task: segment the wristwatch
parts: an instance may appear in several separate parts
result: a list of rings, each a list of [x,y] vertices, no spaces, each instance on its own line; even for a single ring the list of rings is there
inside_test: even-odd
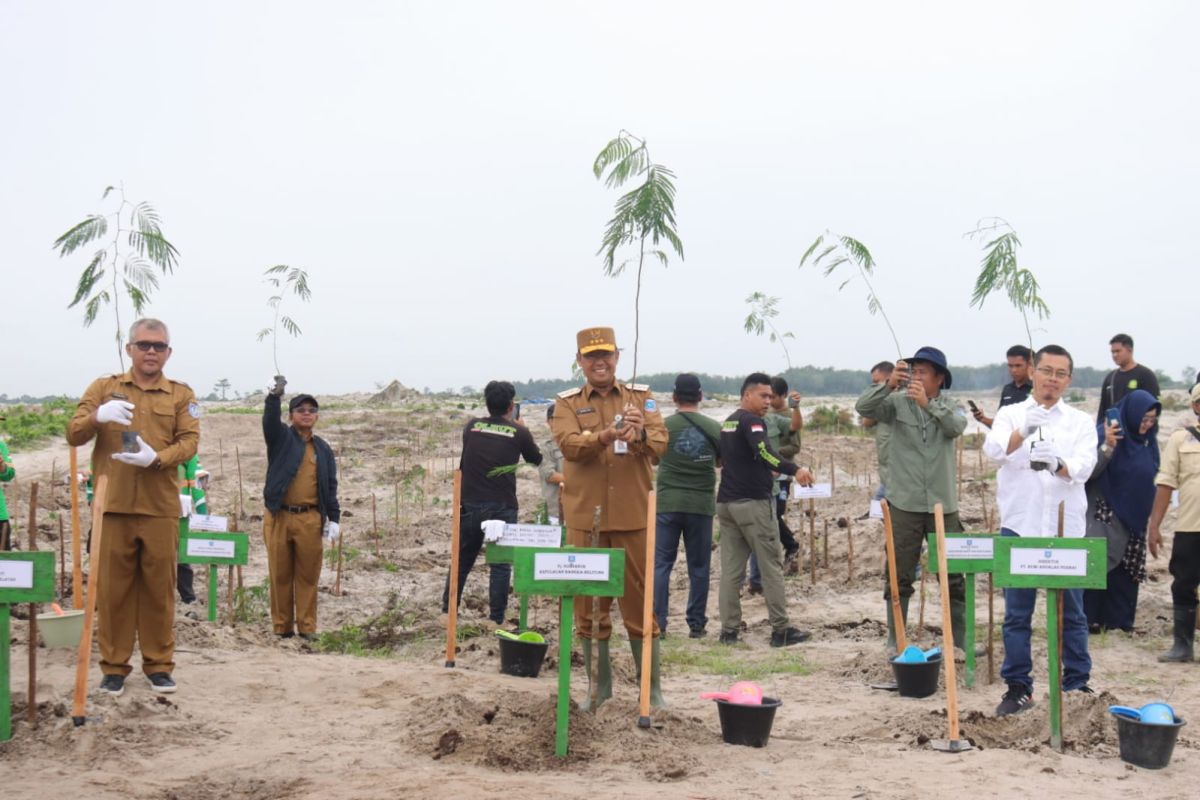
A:
[[[1105,441],[1099,445],[1099,451],[1103,454],[1107,455],[1110,453],[1110,449]]]

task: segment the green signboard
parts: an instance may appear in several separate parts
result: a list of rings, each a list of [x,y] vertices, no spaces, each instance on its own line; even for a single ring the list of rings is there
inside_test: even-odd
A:
[[[560,549],[528,548],[517,548],[514,560],[514,590],[519,593],[552,596],[621,596],[624,592],[625,552],[619,549],[565,547]]]
[[[246,565],[248,557],[249,534],[241,532],[197,532],[186,532],[180,537],[179,546],[178,561],[182,563],[220,565]]]
[[[1107,567],[1107,539],[1096,538],[1013,537],[996,537],[994,544],[994,577],[997,586],[1007,588],[1086,589],[1102,589],[1106,587]]]
[[[55,597],[55,554],[49,551],[34,551],[30,552],[10,551],[0,553],[0,605],[11,605],[21,603],[52,602]],[[7,648],[7,640],[0,644]]]
[[[998,538],[995,534],[965,533],[945,533],[946,544],[947,572],[951,574],[965,574],[988,573],[993,571],[994,541]],[[937,537],[936,533],[928,533],[929,565],[938,564]]]

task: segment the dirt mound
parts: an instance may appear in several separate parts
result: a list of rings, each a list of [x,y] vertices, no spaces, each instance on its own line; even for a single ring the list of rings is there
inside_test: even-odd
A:
[[[389,405],[394,404],[408,397],[415,395],[415,391],[407,388],[397,380],[393,380],[390,384],[367,400],[368,404],[376,406],[381,405]]]

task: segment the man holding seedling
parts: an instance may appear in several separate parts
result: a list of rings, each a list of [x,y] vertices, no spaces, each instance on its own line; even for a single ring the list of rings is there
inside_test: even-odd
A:
[[[464,585],[485,541],[493,541],[492,533],[485,533],[484,522],[518,523],[518,503],[516,491],[516,471],[521,459],[534,466],[542,464],[542,454],[523,421],[514,416],[515,387],[508,381],[490,381],[484,389],[488,417],[471,419],[463,429],[463,444],[460,466],[462,477],[460,520],[460,547],[456,593],[460,609]],[[496,625],[503,624],[511,580],[512,564],[489,564],[489,619]],[[449,606],[449,571],[442,596],[442,611],[447,614]]]
[[[340,530],[340,510],[335,456],[328,443],[313,433],[319,412],[318,401],[310,394],[297,394],[289,401],[288,426],[281,421],[281,398],[287,381],[280,376],[264,398],[263,431],[267,449],[267,471],[263,493],[267,512],[264,516],[264,533],[270,576],[270,601],[273,630],[279,638],[291,638],[297,631],[302,639],[316,639],[318,582],[323,563],[323,540],[331,546],[338,542]]]
[[[997,475],[997,495],[1003,536],[1054,536],[1058,531],[1059,507],[1063,506],[1063,536],[1082,537],[1086,534],[1087,502],[1085,484],[1097,462],[1096,429],[1088,415],[1067,405],[1062,398],[1071,381],[1074,361],[1066,349],[1052,343],[1038,350],[1034,358],[1033,391],[1024,402],[1000,408],[984,444],[984,453],[1000,465]],[[1004,658],[1001,674],[1008,688],[996,710],[997,717],[1019,713],[1034,706],[1031,647],[1032,619],[1037,596],[1036,588],[1005,589]],[[1091,666],[1082,589],[1064,589],[1062,593],[1063,691],[1093,692],[1088,685]]]
[[[764,418],[767,429],[769,445],[786,462],[793,463],[800,449],[800,431],[803,425],[799,404],[802,397],[798,391],[790,391],[786,380],[781,376],[771,377],[771,391],[770,409]],[[776,478],[776,518],[780,541],[784,549],[784,570],[797,570],[800,546],[786,521],[786,511],[792,480],[789,474],[781,471]],[[756,555],[750,555],[749,578],[749,594],[762,594],[762,583]]]
[[[167,378],[162,371],[171,354],[168,327],[160,320],[145,318],[133,323],[125,349],[132,362],[129,372],[101,377],[88,386],[67,429],[67,442],[77,447],[95,438],[91,465],[94,476],[109,476],[99,563],[94,575],[98,580],[99,645],[103,678],[99,688],[113,695],[122,694],[135,639],[142,653],[142,668],[154,692],[174,693],[174,601],[180,506],[176,469],[194,456],[198,448],[200,409],[189,386]]]
[[[886,380],[867,389],[855,403],[859,415],[891,425],[891,437],[887,446],[886,489],[891,514],[901,615],[907,623],[907,611],[925,536],[935,529],[933,512],[935,504],[942,503],[946,532],[964,531],[957,512],[955,440],[967,425],[965,417],[941,392],[951,387],[952,377],[945,354],[935,347],[923,347],[907,362],[900,360]],[[965,640],[965,583],[962,574],[949,576],[952,633],[957,647]],[[895,649],[895,634],[890,599],[890,586],[885,573],[883,590],[887,608],[889,652]]]
[[[594,508],[602,509],[596,547],[625,549],[625,586],[619,604],[639,672],[644,639],[652,636],[651,704],[657,707],[664,705],[660,682],[660,639],[656,620],[651,631],[643,631],[645,584],[646,560],[648,496],[652,486],[652,466],[665,453],[669,435],[648,385],[618,383],[615,376],[619,358],[613,328],[599,327],[578,331],[576,360],[586,379],[585,386],[558,393],[551,429],[564,455],[565,485],[562,496],[569,545],[591,547]],[[589,675],[597,674],[597,704],[611,697],[612,679],[609,651],[611,598],[598,598],[598,619],[591,619],[591,601],[580,597],[575,604],[576,624],[585,643],[584,656]],[[596,645],[597,672],[593,673],[593,641]],[[590,697],[584,707],[591,708]]]
[[[719,642],[732,645],[738,641],[742,618],[739,590],[745,574],[747,559],[752,552],[757,558],[772,632],[770,642],[773,647],[791,646],[807,640],[811,634],[789,625],[783,575],[783,554],[776,517],[776,473],[790,475],[802,486],[812,486],[813,477],[810,471],[784,459],[771,448],[764,418],[770,407],[772,388],[770,379],[765,373],[752,373],[743,381],[740,406],[722,424],[720,442],[722,472],[716,507],[720,522],[722,574],[719,595],[721,630]]]

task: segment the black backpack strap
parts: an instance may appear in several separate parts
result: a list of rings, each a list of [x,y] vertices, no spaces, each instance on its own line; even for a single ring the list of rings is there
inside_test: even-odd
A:
[[[1200,440],[1200,425],[1196,426],[1193,426],[1186,428],[1199,442]]]

